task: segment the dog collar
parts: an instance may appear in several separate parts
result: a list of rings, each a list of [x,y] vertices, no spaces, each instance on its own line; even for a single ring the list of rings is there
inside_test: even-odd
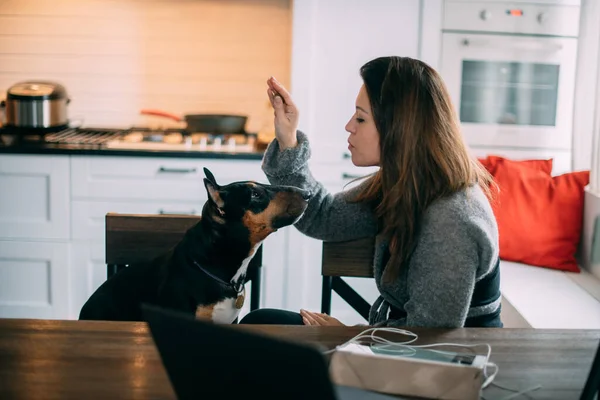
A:
[[[197,261],[193,260],[194,265],[198,267],[200,270],[213,279],[222,284],[230,287],[239,295],[242,291],[244,286],[243,281],[243,279],[241,279],[236,283],[235,284],[230,282],[228,282],[218,277],[207,270],[200,265]]]

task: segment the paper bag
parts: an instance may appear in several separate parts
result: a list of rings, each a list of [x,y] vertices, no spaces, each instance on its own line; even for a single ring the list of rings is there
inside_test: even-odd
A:
[[[483,369],[466,365],[456,365],[399,357],[389,357],[373,354],[360,354],[340,349],[331,356],[330,371],[332,381],[337,384],[356,387],[388,394],[448,400],[479,400],[483,379]]]

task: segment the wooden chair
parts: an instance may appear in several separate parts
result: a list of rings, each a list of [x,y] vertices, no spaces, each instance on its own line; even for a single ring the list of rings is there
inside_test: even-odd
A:
[[[330,314],[331,310],[331,300],[333,290],[361,315],[368,321],[369,310],[371,305],[349,285],[341,277],[356,277],[373,278],[373,262],[375,237],[343,242],[323,242],[322,267],[322,297],[321,312]]]
[[[106,249],[107,279],[130,264],[149,261],[173,246],[184,236],[185,232],[200,220],[200,216],[188,215],[162,215],[126,214],[108,213],[105,218],[106,224]],[[262,245],[249,264],[246,282],[251,281],[250,310],[259,309],[262,257]]]

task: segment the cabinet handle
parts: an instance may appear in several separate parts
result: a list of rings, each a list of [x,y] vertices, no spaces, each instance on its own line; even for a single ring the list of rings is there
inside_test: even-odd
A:
[[[343,153],[343,159],[349,159],[351,158],[351,154],[347,153]]]
[[[166,173],[194,173],[198,170],[195,168],[169,168],[161,166],[159,169],[159,172]]]
[[[360,175],[355,175],[346,173],[342,173],[342,179],[358,179],[363,177]]]
[[[192,209],[191,211],[169,211],[162,209],[161,209],[157,212],[161,215],[195,215],[196,213],[196,211]]]

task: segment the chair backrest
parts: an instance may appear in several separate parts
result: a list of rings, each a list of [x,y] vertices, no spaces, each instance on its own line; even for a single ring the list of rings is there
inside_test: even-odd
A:
[[[322,276],[355,277],[373,277],[373,259],[374,253],[375,237],[342,242],[323,242],[322,267]]]
[[[106,246],[105,250],[106,264],[116,264],[123,265],[149,261],[168,250],[181,240],[187,230],[200,221],[201,217],[192,215],[156,215],[107,213],[106,218]]]

